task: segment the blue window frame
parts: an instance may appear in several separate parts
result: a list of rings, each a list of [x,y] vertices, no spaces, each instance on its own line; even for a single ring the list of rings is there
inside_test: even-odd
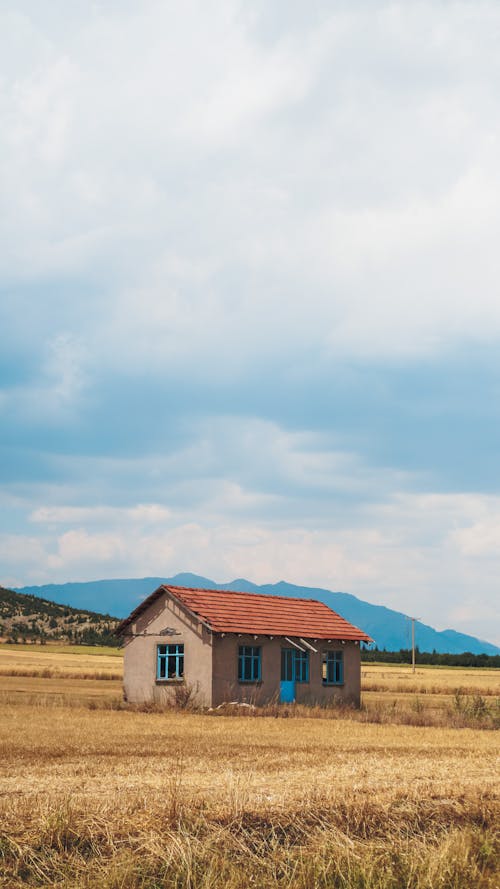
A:
[[[309,652],[296,649],[282,649],[281,662],[281,681],[309,682]]]
[[[171,680],[182,679],[184,674],[184,644],[162,644],[157,646],[157,680]]]
[[[294,654],[295,680],[297,682],[309,682],[309,652],[296,650]]]
[[[343,651],[338,651],[330,650],[322,653],[322,678],[323,684],[330,685],[341,685],[344,681],[344,674]]]
[[[258,646],[239,646],[238,655],[238,680],[241,682],[255,682],[261,680],[261,648]]]

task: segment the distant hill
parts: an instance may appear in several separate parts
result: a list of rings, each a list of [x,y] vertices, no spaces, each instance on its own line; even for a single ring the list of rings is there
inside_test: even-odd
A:
[[[381,650],[396,651],[409,648],[409,622],[404,614],[383,606],[370,604],[351,594],[290,584],[283,581],[268,585],[257,585],[245,579],[240,578],[224,584],[218,584],[207,578],[189,573],[182,573],[169,578],[151,577],[139,579],[103,580],[91,582],[25,587],[17,592],[38,596],[79,609],[93,608],[106,610],[123,618],[147,595],[163,583],[175,583],[179,585],[241,590],[296,597],[314,598],[323,602],[370,635]],[[456,654],[467,651],[476,654],[500,655],[500,648],[492,644],[472,636],[451,630],[439,631],[419,622],[416,626],[416,642],[421,651]]]
[[[119,621],[115,618],[84,609],[74,608],[36,595],[19,592],[0,587],[0,639],[16,641],[35,641],[39,642],[58,640],[86,644],[116,645],[118,640],[111,634]]]

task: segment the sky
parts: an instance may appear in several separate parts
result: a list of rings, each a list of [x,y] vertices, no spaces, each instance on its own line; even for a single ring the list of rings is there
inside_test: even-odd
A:
[[[0,584],[14,586],[117,577],[167,576],[190,570],[223,583],[243,576],[257,583],[285,581],[345,591],[421,618],[439,629],[450,627],[500,644],[499,591],[500,565],[500,298],[498,278],[500,231],[500,54],[500,6],[496,0],[431,0],[424,2],[233,0],[50,2],[19,0],[0,7]]]

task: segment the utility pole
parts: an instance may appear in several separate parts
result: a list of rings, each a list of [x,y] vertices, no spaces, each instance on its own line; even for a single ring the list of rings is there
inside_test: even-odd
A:
[[[411,620],[412,626],[412,630],[411,634],[412,640],[412,673],[415,674],[415,621],[419,621],[419,618],[413,617],[409,617],[409,620]]]

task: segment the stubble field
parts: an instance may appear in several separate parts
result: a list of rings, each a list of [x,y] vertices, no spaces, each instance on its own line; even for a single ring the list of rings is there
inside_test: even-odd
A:
[[[465,728],[397,723],[397,713],[422,714],[397,695],[425,699],[439,695],[456,697],[456,688],[468,689],[461,696],[480,694],[492,704],[496,671],[460,671],[449,685],[442,670],[429,670],[408,680],[405,668],[395,673],[370,664],[362,681],[379,684],[363,716],[331,712],[328,718],[306,718],[286,710],[294,718],[214,716],[186,712],[148,713],[118,708],[120,680],[90,677],[119,672],[120,660],[111,652],[31,651],[42,663],[26,663],[27,652],[18,647],[19,662],[0,647],[0,886],[4,889],[23,886],[98,887],[120,889],[187,886],[191,889],[260,887],[371,889],[471,889],[495,889],[498,884],[498,733],[484,728]],[[25,674],[51,669],[52,677]],[[382,718],[375,722],[383,695]]]

